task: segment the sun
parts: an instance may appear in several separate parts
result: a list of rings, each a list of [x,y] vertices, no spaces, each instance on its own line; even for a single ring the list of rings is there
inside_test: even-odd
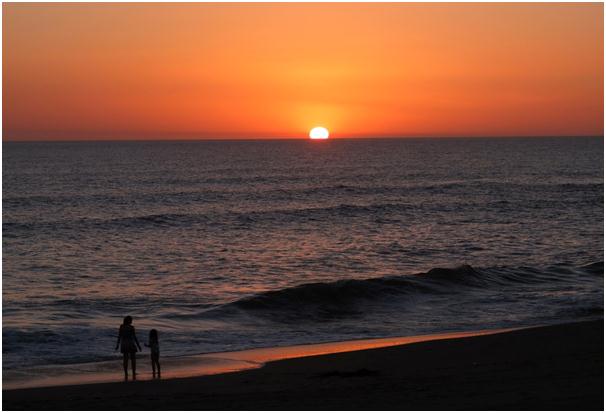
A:
[[[310,139],[328,139],[329,135],[329,131],[325,128],[323,127],[314,127],[314,128],[310,130],[309,135]]]

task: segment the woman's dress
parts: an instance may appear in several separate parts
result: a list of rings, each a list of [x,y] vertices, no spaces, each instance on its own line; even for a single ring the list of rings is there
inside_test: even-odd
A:
[[[137,352],[137,347],[135,339],[135,328],[131,325],[121,325],[120,327],[119,334],[121,342],[121,353],[133,353]]]

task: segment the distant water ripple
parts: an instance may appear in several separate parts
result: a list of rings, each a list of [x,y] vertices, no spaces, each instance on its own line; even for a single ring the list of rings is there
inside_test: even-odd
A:
[[[3,143],[3,369],[115,359],[115,336],[123,315],[132,315],[142,341],[150,328],[159,329],[163,355],[178,355],[276,345],[473,329],[510,327],[603,317],[603,138],[538,138],[534,139],[449,139],[217,142]]]

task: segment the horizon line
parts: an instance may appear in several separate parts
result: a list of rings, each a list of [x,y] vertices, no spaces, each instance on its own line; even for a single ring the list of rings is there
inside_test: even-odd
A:
[[[97,142],[183,142],[222,141],[313,141],[308,137],[255,137],[245,138],[241,137],[227,138],[209,138],[196,137],[192,138],[127,138],[123,139],[117,138],[73,139],[3,139],[1,143],[74,143]],[[312,140],[316,141],[347,140],[396,140],[413,139],[417,140],[422,139],[530,139],[553,138],[605,138],[603,133],[600,135],[573,135],[569,134],[561,135],[488,135],[484,136],[480,135],[469,136],[465,135],[447,136],[400,136],[396,135],[378,136],[355,136],[333,137],[323,140]]]

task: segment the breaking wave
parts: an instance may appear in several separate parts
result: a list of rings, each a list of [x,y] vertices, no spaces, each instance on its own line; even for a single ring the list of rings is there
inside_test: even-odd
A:
[[[349,279],[330,282],[309,283],[287,288],[258,293],[198,314],[198,316],[232,316],[243,312],[251,315],[292,322],[304,319],[318,321],[328,319],[351,317],[368,312],[372,307],[401,306],[414,303],[420,300],[427,300],[432,296],[446,300],[448,295],[464,294],[473,295],[477,300],[481,296],[505,291],[509,288],[517,292],[525,287],[537,292],[542,290],[538,284],[545,284],[545,295],[560,284],[561,289],[576,288],[580,289],[595,284],[597,276],[603,277],[603,262],[596,262],[580,267],[573,267],[565,265],[556,265],[541,269],[526,267],[512,269],[503,267],[476,269],[468,265],[451,268],[435,268],[425,273],[403,276],[396,276],[362,279]],[[570,309],[570,314],[577,314],[581,316],[603,314],[603,306],[592,307],[588,312],[586,304],[579,302],[579,308]]]

